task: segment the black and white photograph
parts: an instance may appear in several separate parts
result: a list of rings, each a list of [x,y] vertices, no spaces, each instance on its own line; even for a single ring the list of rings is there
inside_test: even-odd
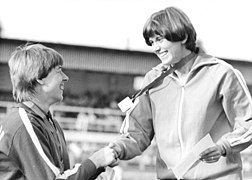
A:
[[[0,180],[208,180],[252,180],[252,60],[251,45],[252,39],[251,0],[33,0],[0,0]]]

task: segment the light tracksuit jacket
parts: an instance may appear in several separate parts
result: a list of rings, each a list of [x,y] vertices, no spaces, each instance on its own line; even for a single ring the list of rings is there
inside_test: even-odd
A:
[[[133,106],[127,113],[121,131],[123,133],[115,142],[121,149],[119,158],[127,160],[139,155],[148,147],[155,136],[158,151],[156,164],[157,178],[162,179],[175,178],[174,174],[172,170],[193,147],[198,142],[206,135],[210,134],[213,142],[219,145],[225,153],[216,163],[207,163],[200,161],[195,164],[183,175],[182,179],[209,179],[238,180],[242,179],[242,165],[240,152],[251,144],[252,133],[251,129],[252,123],[252,103],[250,94],[241,73],[225,62],[200,51],[187,77],[184,82],[178,79],[174,72],[166,77],[157,85],[144,94],[137,98]],[[162,70],[162,66],[158,65],[146,74],[143,85],[143,87],[150,83],[160,75]]]

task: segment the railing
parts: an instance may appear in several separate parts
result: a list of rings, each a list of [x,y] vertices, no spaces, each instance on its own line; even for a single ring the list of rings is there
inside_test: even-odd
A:
[[[56,105],[55,105],[51,107],[51,111],[54,116],[61,125],[61,127],[65,130],[88,132],[94,132],[115,133],[119,133],[119,132],[124,116],[125,115],[118,110],[106,108],[102,109],[98,108],[78,107],[74,106]]]
[[[119,132],[124,116],[125,115],[118,110],[106,108],[102,109],[97,108],[79,107],[75,106],[57,105],[53,105],[50,110],[55,118],[60,124],[63,130],[75,131],[86,132],[91,132],[114,133],[119,133]],[[0,101],[0,121],[10,109],[12,107],[16,104],[13,102]]]

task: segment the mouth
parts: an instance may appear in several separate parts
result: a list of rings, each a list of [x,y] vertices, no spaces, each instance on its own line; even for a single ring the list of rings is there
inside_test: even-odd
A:
[[[62,90],[63,92],[64,88],[64,84],[60,84],[60,90]]]
[[[161,51],[163,52],[158,53],[159,57],[163,58],[167,56],[168,52],[169,51]]]

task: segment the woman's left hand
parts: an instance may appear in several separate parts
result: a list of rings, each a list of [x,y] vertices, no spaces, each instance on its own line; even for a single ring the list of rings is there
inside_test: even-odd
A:
[[[222,155],[221,153],[221,149],[219,145],[214,145],[216,146],[213,146],[209,148],[208,148],[201,153],[200,156],[200,160],[207,163],[214,163],[218,161]]]

